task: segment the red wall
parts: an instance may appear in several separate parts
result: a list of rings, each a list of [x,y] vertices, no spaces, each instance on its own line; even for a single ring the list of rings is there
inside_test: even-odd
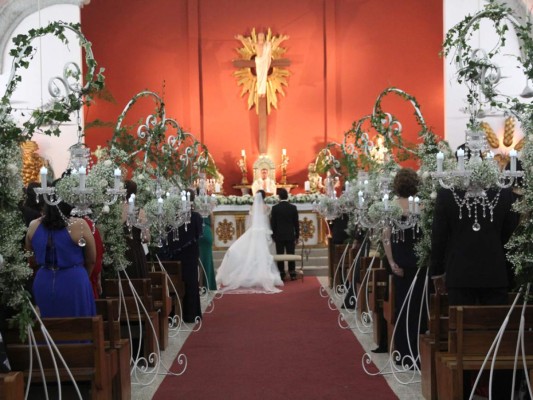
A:
[[[272,28],[274,34],[286,34],[291,37],[282,45],[287,48],[286,57],[291,60],[289,84],[279,102],[279,108],[268,117],[268,153],[276,163],[280,162],[282,148],[286,148],[289,158],[288,181],[302,186],[307,174],[307,166],[327,141],[341,141],[344,132],[350,128],[353,121],[371,112],[376,96],[387,86],[396,86],[414,95],[420,103],[427,122],[441,136],[444,124],[443,64],[438,54],[442,40],[442,1],[396,0],[272,0],[268,2],[244,0],[160,0],[148,2],[141,0],[93,0],[81,10],[84,34],[92,41],[95,57],[105,71],[107,85],[117,104],[100,100],[87,110],[87,122],[96,118],[114,122],[129,99],[140,90],[150,89],[164,95],[168,116],[173,117],[208,146],[225,178],[224,192],[233,193],[231,186],[241,180],[237,162],[241,148],[247,151],[250,177],[252,164],[258,155],[257,116],[254,110],[247,111],[247,97],[240,98],[241,88],[237,86],[231,61],[237,57],[236,49],[241,43],[233,38],[237,34],[249,34],[250,30]],[[383,105],[402,120],[406,139],[416,140],[417,129],[410,106],[388,98]],[[87,130],[86,142],[93,148],[111,137],[111,129]],[[146,106],[143,113],[152,110]]]

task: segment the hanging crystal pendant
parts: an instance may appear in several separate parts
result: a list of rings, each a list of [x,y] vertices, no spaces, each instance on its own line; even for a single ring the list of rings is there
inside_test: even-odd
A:
[[[85,247],[86,243],[86,242],[85,238],[81,237],[78,242],[78,245],[81,247]]]
[[[473,231],[478,232],[481,228],[480,224],[477,222],[475,222],[472,226]]]

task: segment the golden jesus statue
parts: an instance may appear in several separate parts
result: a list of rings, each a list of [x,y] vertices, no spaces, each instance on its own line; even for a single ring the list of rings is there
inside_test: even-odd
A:
[[[284,67],[290,65],[290,61],[282,57],[286,50],[279,45],[289,37],[285,35],[273,36],[270,27],[266,34],[262,32],[257,33],[253,28],[250,36],[236,35],[236,39],[240,40],[243,46],[237,50],[241,59],[234,60],[233,65],[239,69],[234,74],[237,78],[238,84],[243,86],[241,96],[248,93],[248,108],[256,107],[256,111],[259,117],[259,147],[260,153],[265,153],[267,148],[266,139],[267,129],[266,122],[272,106],[277,109],[277,92],[284,94],[282,86],[287,86],[287,79],[289,72]]]

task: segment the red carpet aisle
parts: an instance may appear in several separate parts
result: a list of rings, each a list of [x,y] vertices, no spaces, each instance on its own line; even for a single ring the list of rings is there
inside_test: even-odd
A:
[[[183,377],[166,377],[153,398],[157,400],[176,399],[248,399],[336,399],[395,399],[396,397],[382,377],[368,377],[360,367],[363,350],[352,333],[337,327],[337,313],[328,309],[326,302],[318,293],[319,283],[314,277],[308,277],[303,281],[287,282],[281,294],[226,295],[216,301],[214,313],[205,316],[203,328],[189,337],[181,351],[188,357],[188,367]]]

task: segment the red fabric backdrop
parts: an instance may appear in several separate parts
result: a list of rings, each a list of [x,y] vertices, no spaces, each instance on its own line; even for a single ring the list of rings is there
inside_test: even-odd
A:
[[[246,97],[240,98],[241,88],[237,86],[231,61],[236,58],[240,42],[233,38],[237,34],[248,35],[252,28],[263,30],[270,27],[274,34],[286,34],[291,37],[282,45],[287,48],[286,57],[291,60],[289,84],[279,102],[279,108],[268,117],[268,153],[276,163],[280,162],[282,148],[286,148],[289,158],[288,181],[302,186],[307,176],[307,166],[328,141],[340,141],[352,122],[371,112],[376,96],[387,86],[396,86],[414,95],[420,103],[427,122],[437,134],[444,136],[444,114],[443,62],[438,55],[443,34],[443,7],[440,1],[396,0],[290,0],[251,1],[247,0],[158,0],[149,2],[141,0],[92,0],[82,11],[82,29],[93,45],[94,55],[101,66],[105,67],[106,84],[116,103],[100,100],[86,111],[86,123],[95,119],[114,122],[130,98],[140,90],[151,89],[164,96],[167,113],[206,144],[225,178],[224,191],[235,194],[231,187],[241,179],[237,163],[242,148],[247,151],[249,176],[251,180],[252,163],[258,156],[258,121],[254,110],[247,110]],[[411,107],[398,101],[386,99],[385,108],[399,117],[404,125],[404,138],[415,141],[417,131]],[[112,129],[94,128],[87,131],[86,143],[93,148],[110,140]],[[146,105],[138,118],[154,108]]]

